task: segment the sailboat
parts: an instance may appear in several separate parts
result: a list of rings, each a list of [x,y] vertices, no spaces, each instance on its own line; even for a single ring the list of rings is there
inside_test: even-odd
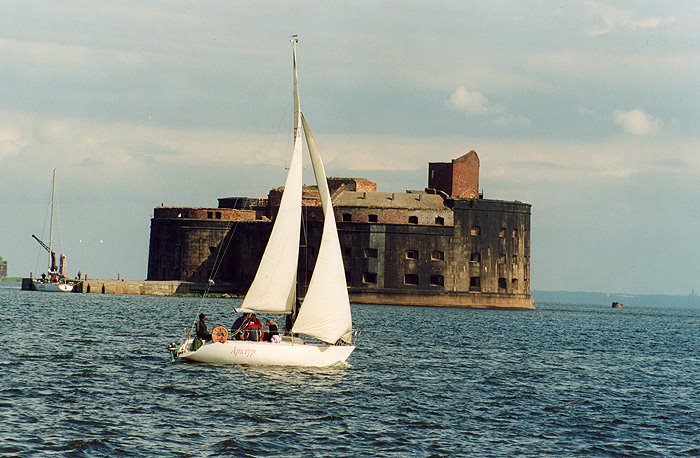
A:
[[[50,214],[49,240],[48,245],[34,234],[32,236],[49,254],[48,271],[39,278],[32,278],[32,285],[34,290],[46,292],[72,292],[76,282],[68,279],[66,275],[66,268],[65,255],[61,252],[60,259],[60,263],[57,267],[56,260],[56,254],[53,249],[54,208],[56,188],[56,171],[54,168],[52,179],[52,189],[50,209]]]
[[[309,153],[321,199],[324,218],[323,231],[317,259],[306,294],[296,316],[290,335],[283,335],[280,342],[263,342],[230,340],[224,327],[214,327],[212,340],[197,346],[191,329],[182,344],[171,346],[171,352],[176,359],[207,363],[283,366],[324,367],[344,363],[355,348],[352,342],[352,320],[342,255],[325,170],[312,133],[300,109],[297,64],[297,39],[295,35],[292,40],[294,92],[294,139],[292,156],[279,209],[265,250],[253,281],[238,311],[245,313],[294,314],[296,310],[296,282],[301,224],[302,184],[302,143],[301,132],[303,128]]]

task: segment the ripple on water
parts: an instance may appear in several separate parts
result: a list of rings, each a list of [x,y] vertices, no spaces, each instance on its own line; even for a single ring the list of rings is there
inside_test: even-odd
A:
[[[0,454],[26,456],[395,456],[571,456],[576,454],[614,456],[699,456],[696,440],[700,425],[700,358],[694,355],[700,346],[699,310],[648,308],[632,314],[632,307],[614,315],[602,307],[548,304],[533,312],[353,306],[354,323],[363,330],[349,367],[318,370],[219,366],[171,363],[163,346],[179,338],[199,306],[199,299],[82,295],[36,295],[0,289],[0,307],[6,319],[0,321],[0,332],[11,345],[0,361]],[[204,307],[212,322],[233,323],[232,300],[205,300]],[[25,339],[35,329],[50,329],[39,341]],[[428,323],[446,323],[450,326],[424,326]]]

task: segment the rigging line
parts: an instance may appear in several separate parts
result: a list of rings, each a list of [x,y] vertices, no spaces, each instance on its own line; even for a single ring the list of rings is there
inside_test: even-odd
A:
[[[205,298],[210,291],[212,286],[209,280],[213,280],[216,276],[224,258],[238,225],[238,220],[235,223],[230,221],[226,227],[227,235],[224,236],[224,241],[228,237],[224,248],[224,243],[220,244],[214,261],[212,271],[208,278],[207,285],[199,302],[199,305],[193,322],[186,335],[186,340],[190,338],[198,320],[198,317],[203,307]],[[238,196],[234,202],[234,207],[237,207],[240,198]],[[233,225],[233,233],[228,234]]]
[[[264,157],[270,157],[273,144],[274,144],[281,129],[280,128],[285,118],[287,118],[289,112],[289,108],[295,98],[293,96],[288,99],[286,108],[282,113],[277,124],[276,130],[272,140],[268,145],[267,149],[264,154]],[[213,281],[222,263],[226,252],[233,238],[234,234],[239,222],[236,222],[234,228],[234,232],[230,234],[229,238],[225,245],[224,251],[219,261],[219,256],[223,244],[219,245],[210,277]],[[195,326],[204,304],[204,300],[211,288],[209,280],[206,287],[199,304],[198,310],[192,325],[187,332],[186,339],[189,339]],[[287,135],[287,144],[285,151],[292,151],[291,144],[293,135]],[[294,124],[294,118],[292,115],[291,124]],[[230,230],[230,223],[226,230]],[[237,196],[236,202],[237,204],[239,198]],[[289,161],[285,160],[282,162],[286,163]]]
[[[226,234],[224,237],[224,241],[220,244],[214,261],[211,275],[209,279],[213,280],[221,267],[226,253],[232,240],[239,223],[239,221],[234,222],[229,222],[226,228]]]
[[[42,228],[41,236],[42,240],[46,240],[47,238],[46,236],[48,223],[50,216],[51,201],[49,200],[48,202],[44,201],[45,205],[46,205],[45,210],[43,223]],[[35,271],[39,272],[39,267],[40,260],[44,255],[44,251],[43,249],[37,252],[37,257],[35,263]],[[50,258],[50,252],[49,254],[49,260]],[[44,268],[41,269],[43,272]]]
[[[308,233],[308,206],[302,201],[302,206],[304,213],[305,218],[302,218],[302,229],[304,248],[304,265],[303,282],[301,286],[304,286],[304,297],[306,294],[306,289],[308,289],[309,278],[308,277],[309,266]],[[300,287],[298,292],[302,292],[302,288]]]
[[[280,133],[282,124],[287,117],[286,111],[288,111],[291,104],[291,99],[287,104],[285,110],[282,115],[281,115],[277,124],[275,132],[272,139],[269,143],[263,157],[267,158],[271,158],[271,152],[272,148],[276,141]],[[287,136],[287,146],[284,151],[290,151],[290,138],[291,137]],[[284,164],[288,163],[285,157]]]

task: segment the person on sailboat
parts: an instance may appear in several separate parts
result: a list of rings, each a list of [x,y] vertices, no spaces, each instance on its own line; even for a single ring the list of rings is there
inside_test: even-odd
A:
[[[233,324],[231,328],[231,335],[234,340],[244,340],[244,335],[243,331],[249,321],[250,317],[250,313],[246,312],[236,319]]]
[[[252,313],[248,322],[244,329],[244,340],[253,341],[257,342],[262,340],[264,335],[264,328],[262,324],[255,314]]]
[[[269,342],[273,342],[277,343],[281,340],[277,323],[271,319],[267,319],[266,323],[268,327],[268,331],[264,335],[264,340]]]
[[[197,337],[203,340],[211,340],[211,335],[208,331],[206,323],[206,316],[204,313],[200,313],[199,320],[196,325],[196,333]]]
[[[297,298],[292,312],[286,315],[284,333],[288,336],[295,336],[297,335],[291,332],[294,324],[294,321],[300,310],[301,304],[298,298]]]

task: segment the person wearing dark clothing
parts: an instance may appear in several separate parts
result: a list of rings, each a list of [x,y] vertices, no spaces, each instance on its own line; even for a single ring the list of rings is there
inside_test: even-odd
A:
[[[264,340],[269,342],[273,340],[273,336],[279,336],[279,331],[277,323],[271,319],[269,319],[265,322],[268,326],[268,330],[264,335]]]
[[[211,340],[211,335],[208,331],[206,323],[206,316],[204,313],[200,313],[199,320],[196,325],[196,336],[203,340]]]
[[[292,333],[292,329],[295,321],[300,309],[301,305],[300,300],[296,299],[295,305],[291,313],[287,314],[286,316],[284,334],[290,336],[296,336],[296,334]]]
[[[234,340],[244,340],[244,335],[243,330],[246,326],[250,318],[250,313],[244,313],[236,319],[232,326],[231,331],[231,335]]]

